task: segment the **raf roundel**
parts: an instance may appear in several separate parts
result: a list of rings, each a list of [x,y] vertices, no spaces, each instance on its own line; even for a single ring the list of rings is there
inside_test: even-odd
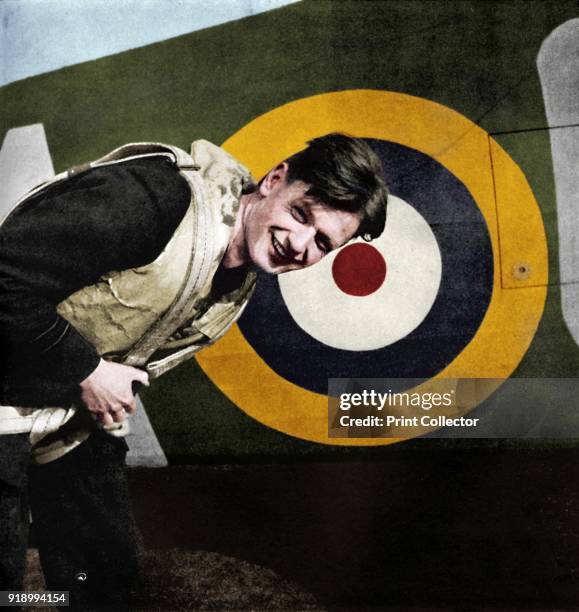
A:
[[[222,145],[259,177],[302,148],[308,140],[334,131],[365,138],[381,159],[390,194],[385,232],[369,244],[358,238],[311,268],[277,277],[261,276],[254,295],[239,322],[217,344],[197,354],[197,360],[209,378],[234,404],[264,425],[302,439],[336,445],[382,445],[398,441],[391,438],[330,438],[328,434],[328,378],[485,378],[497,381],[488,386],[488,394],[516,369],[533,339],[545,304],[548,271],[546,239],[539,207],[523,174],[506,152],[480,127],[452,109],[421,98],[385,91],[353,90],[318,95],[292,102],[269,112],[248,124]],[[512,278],[512,270],[523,252],[533,277]]]
[[[304,270],[275,277],[262,278],[238,326],[255,352],[283,379],[320,394],[327,393],[328,378],[431,378],[448,365],[472,339],[481,324],[491,298],[493,278],[493,255],[486,222],[465,186],[440,163],[416,150],[393,142],[369,139],[369,143],[381,159],[390,189],[386,226],[382,235],[367,245],[384,259],[387,273],[381,286],[367,295],[352,295],[339,288],[332,270],[335,261],[351,248],[362,244],[361,240],[325,258],[318,264]],[[357,287],[369,283],[366,270],[358,271]],[[468,242],[463,230],[468,226]]]

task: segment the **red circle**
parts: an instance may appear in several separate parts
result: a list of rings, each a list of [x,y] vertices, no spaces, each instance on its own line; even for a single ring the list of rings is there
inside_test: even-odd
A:
[[[340,290],[349,295],[356,296],[367,296],[378,290],[382,285],[386,276],[386,263],[381,253],[374,247],[365,243],[356,243],[343,248],[337,255],[332,266],[333,279]]]

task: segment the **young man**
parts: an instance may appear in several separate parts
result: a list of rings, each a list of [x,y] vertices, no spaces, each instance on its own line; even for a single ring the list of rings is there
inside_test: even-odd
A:
[[[91,166],[84,166],[30,194],[9,216],[0,230],[0,339],[5,347],[0,392],[0,474],[0,590],[20,587],[27,541],[26,469],[32,446],[38,465],[30,470],[30,503],[48,589],[71,591],[72,606],[126,607],[136,568],[135,538],[123,470],[126,445],[122,439],[125,414],[135,411],[134,383],[144,384],[219,338],[238,317],[253,292],[257,269],[275,275],[307,267],[356,236],[377,237],[384,229],[387,192],[378,158],[364,141],[336,133],[312,140],[307,148],[274,167],[256,187],[247,170],[221,149],[201,140],[193,144],[191,157],[181,150],[161,145],[127,145]]]

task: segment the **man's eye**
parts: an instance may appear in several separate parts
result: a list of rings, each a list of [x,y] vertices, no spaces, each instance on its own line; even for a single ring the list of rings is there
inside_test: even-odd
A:
[[[292,214],[296,220],[297,220],[302,223],[304,223],[307,221],[307,217],[303,209],[297,206],[293,206],[292,209]]]
[[[322,239],[318,239],[316,242],[319,249],[319,250],[325,254],[329,253],[332,250],[330,246]]]

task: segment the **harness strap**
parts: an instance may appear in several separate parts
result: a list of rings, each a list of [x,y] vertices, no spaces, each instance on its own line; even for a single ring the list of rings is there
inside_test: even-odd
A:
[[[178,295],[166,312],[135,344],[124,357],[122,362],[128,365],[137,366],[143,366],[151,355],[161,347],[175,330],[188,321],[193,307],[198,298],[199,293],[209,281],[211,269],[214,259],[215,242],[211,229],[212,225],[211,212],[204,204],[203,188],[200,178],[193,170],[182,170],[181,172],[188,182],[193,196],[191,205],[195,207],[193,236],[194,246],[183,285]],[[187,167],[193,166],[192,161],[190,157],[191,162]]]
[[[230,326],[240,318],[247,304],[247,302],[238,309],[233,318],[228,318],[223,324],[221,328],[215,336],[210,339],[201,334],[198,335],[203,337],[205,341],[198,343],[194,342],[160,359],[151,362],[147,364],[146,369],[151,379],[156,378],[190,358],[190,356],[198,352],[202,349],[212,344],[221,338],[229,330]]]

